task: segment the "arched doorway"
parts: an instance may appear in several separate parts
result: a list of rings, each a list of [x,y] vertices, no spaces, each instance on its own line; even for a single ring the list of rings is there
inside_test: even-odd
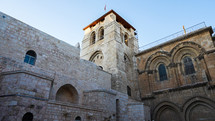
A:
[[[185,120],[188,121],[215,121],[215,105],[214,101],[211,100],[203,97],[195,97],[187,101],[184,105],[183,110],[184,108],[184,112]]]
[[[153,113],[154,111],[153,115],[153,119],[156,121],[181,121],[180,110],[181,109],[174,104],[170,102],[163,102],[159,104],[158,104],[154,110]]]
[[[75,121],[81,121],[81,117],[79,116],[78,115],[75,119]]]
[[[23,117],[22,116],[22,121],[33,121],[33,114],[29,112],[25,113]]]
[[[179,115],[179,113],[177,111],[170,107],[167,106],[161,110],[159,114],[156,118],[156,121],[181,121]]]

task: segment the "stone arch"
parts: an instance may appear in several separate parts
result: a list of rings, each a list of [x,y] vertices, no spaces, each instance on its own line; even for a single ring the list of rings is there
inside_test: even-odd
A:
[[[159,51],[155,53],[148,57],[148,58],[145,65],[145,70],[155,70],[155,69],[160,62],[162,62],[166,64],[164,65],[169,65],[170,63],[170,54],[168,52],[164,51]],[[157,65],[152,65],[155,64]]]
[[[104,39],[104,27],[103,26],[99,28],[98,33],[98,39],[100,40]]]
[[[195,58],[201,54],[193,48],[192,47],[184,46],[185,47],[181,47],[175,54],[174,52],[175,56],[174,54],[171,59],[173,63],[181,63],[181,60],[186,56],[188,56],[192,58]]]
[[[160,103],[156,106],[155,107],[153,111],[153,119],[156,121],[181,121],[180,110],[180,108],[175,104],[171,102],[165,101]]]
[[[70,84],[66,84],[62,86],[58,89],[58,90],[56,94],[56,101],[59,101],[73,103],[78,103],[79,99],[78,91],[77,91],[75,87],[74,87]]]
[[[193,72],[196,72],[188,75],[193,76],[192,78],[193,78],[197,77],[194,75],[198,72],[199,72],[200,67],[195,60],[198,57],[202,56],[206,52],[204,48],[201,47],[201,46],[194,42],[183,42],[181,43],[180,43],[173,48],[170,53],[171,53],[172,57],[171,55],[171,62],[174,64],[178,64],[180,65],[178,69],[179,73],[183,74],[181,75],[186,75],[185,70],[185,65],[183,61],[183,60],[185,57],[189,57],[192,61],[193,66],[195,71]]]
[[[90,61],[94,63],[98,66],[99,66],[103,67],[103,63],[104,57],[103,53],[101,51],[97,51],[93,53],[89,60]]]
[[[172,62],[177,62],[177,60],[181,60],[182,56],[183,56],[187,53],[192,54],[192,56],[198,56],[205,53],[207,51],[198,44],[194,42],[188,41],[190,42],[184,42],[180,43],[173,48],[170,52],[172,58],[171,59]]]
[[[215,110],[215,102],[207,98],[203,97],[194,97],[192,98],[191,98],[187,101],[184,103],[183,108],[183,116],[184,116],[186,121],[192,121],[201,119],[207,121],[205,120],[210,121],[214,121],[215,119],[215,114],[214,116]]]

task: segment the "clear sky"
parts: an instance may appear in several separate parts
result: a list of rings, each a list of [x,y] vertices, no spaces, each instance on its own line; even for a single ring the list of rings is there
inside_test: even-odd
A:
[[[138,33],[139,45],[141,46],[164,37],[176,32],[182,30],[182,26],[189,27],[204,21],[207,26],[215,27],[215,0],[148,0],[0,0],[0,11],[36,28],[57,38],[73,45],[77,43],[82,41],[84,34],[83,28],[107,12],[112,9],[115,11],[137,29]],[[106,3],[106,11],[103,10]]]

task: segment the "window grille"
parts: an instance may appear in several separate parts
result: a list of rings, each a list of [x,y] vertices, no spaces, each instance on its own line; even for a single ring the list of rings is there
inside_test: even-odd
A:
[[[185,74],[186,75],[187,75],[195,73],[195,71],[193,63],[191,58],[187,56],[184,58],[183,59],[184,66]]]
[[[32,50],[31,50],[27,52],[25,56],[24,62],[32,65],[35,65],[36,57],[36,53]]]
[[[167,74],[166,69],[164,64],[160,64],[158,68],[159,72],[160,81],[168,80],[167,79]]]

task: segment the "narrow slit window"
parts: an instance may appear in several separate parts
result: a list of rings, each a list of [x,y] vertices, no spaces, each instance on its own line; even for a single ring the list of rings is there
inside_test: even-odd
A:
[[[127,92],[128,96],[131,96],[131,89],[128,85],[127,87]]]
[[[128,46],[128,35],[126,33],[124,36],[124,41],[127,46]]]
[[[100,28],[99,33],[99,40],[105,39],[104,38],[104,29],[102,28]]]
[[[91,44],[95,44],[96,38],[95,32],[94,31],[91,35]]]

